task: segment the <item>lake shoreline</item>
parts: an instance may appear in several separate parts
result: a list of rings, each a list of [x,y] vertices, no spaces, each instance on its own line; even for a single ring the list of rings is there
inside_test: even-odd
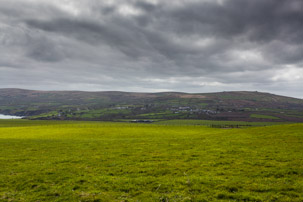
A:
[[[24,116],[20,116],[10,115],[0,114],[0,119],[22,119],[23,117]]]

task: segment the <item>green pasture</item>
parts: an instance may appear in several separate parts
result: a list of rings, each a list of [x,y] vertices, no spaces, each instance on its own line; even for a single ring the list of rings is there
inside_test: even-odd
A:
[[[277,117],[269,115],[257,114],[251,114],[250,117],[253,118],[269,119],[280,119]]]
[[[225,121],[207,120],[198,120],[182,119],[178,119],[176,120],[160,120],[154,123],[154,124],[161,125],[173,125],[177,126],[188,125],[200,125],[205,126],[220,125],[224,126],[225,125],[232,125],[236,126],[237,125],[245,127],[265,126],[275,125],[288,124],[287,122],[254,122],[236,121]]]
[[[144,124],[100,122],[51,121],[7,120],[0,120],[0,201],[142,201],[281,201],[298,202],[303,200],[303,124],[293,124],[246,128],[242,129],[216,129],[205,126],[185,123],[180,124]]]

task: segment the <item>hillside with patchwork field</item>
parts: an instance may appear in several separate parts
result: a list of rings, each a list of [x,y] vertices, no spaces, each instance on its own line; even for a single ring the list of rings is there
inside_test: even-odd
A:
[[[220,120],[231,121],[294,122],[303,122],[303,100],[294,98],[259,92],[237,91],[232,92],[204,93],[194,94],[174,92],[152,93],[109,92],[58,91],[39,91],[16,89],[0,89],[0,114],[18,115],[30,119],[67,120],[108,120],[112,121],[123,120],[154,120],[187,119]]]

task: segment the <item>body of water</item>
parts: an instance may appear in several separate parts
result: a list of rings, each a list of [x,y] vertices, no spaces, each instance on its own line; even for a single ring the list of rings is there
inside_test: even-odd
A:
[[[22,117],[21,116],[17,116],[7,115],[0,114],[0,119],[21,119]]]

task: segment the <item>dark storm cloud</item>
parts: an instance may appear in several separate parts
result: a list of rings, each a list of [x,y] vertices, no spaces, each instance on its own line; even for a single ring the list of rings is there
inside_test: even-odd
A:
[[[20,0],[14,1],[0,1],[0,71],[1,87],[16,87],[14,80],[23,83],[22,87],[34,87],[40,89],[118,90],[145,91],[179,90],[195,92],[229,90],[270,90],[277,93],[302,96],[299,87],[303,78],[303,25],[303,2],[299,0],[246,0],[152,1],[83,1],[31,1]],[[21,76],[11,69],[24,69],[27,78]]]
[[[177,27],[178,33],[183,33],[182,30],[184,30],[186,34],[198,33],[203,36],[208,35],[214,35],[218,37],[229,38],[234,38],[245,34],[249,40],[267,43],[273,40],[281,40],[296,43],[303,40],[302,24],[303,16],[302,8],[303,2],[299,0],[256,0],[252,1],[246,0],[227,0],[221,5],[214,3],[215,1],[208,3],[194,3],[184,7],[172,11],[171,17],[173,22],[177,22]]]
[[[153,55],[154,53],[162,55],[174,60],[185,53],[189,54],[197,52],[193,47],[189,47],[185,44],[179,44],[175,43],[168,37],[164,34],[153,30],[147,30],[140,27],[135,24],[131,20],[120,17],[121,18],[110,19],[110,21],[103,24],[96,21],[90,21],[86,19],[75,20],[66,18],[56,19],[49,21],[44,21],[30,20],[26,21],[27,25],[46,31],[59,33],[90,44],[99,45],[106,44],[122,52],[131,57],[148,57]]]

